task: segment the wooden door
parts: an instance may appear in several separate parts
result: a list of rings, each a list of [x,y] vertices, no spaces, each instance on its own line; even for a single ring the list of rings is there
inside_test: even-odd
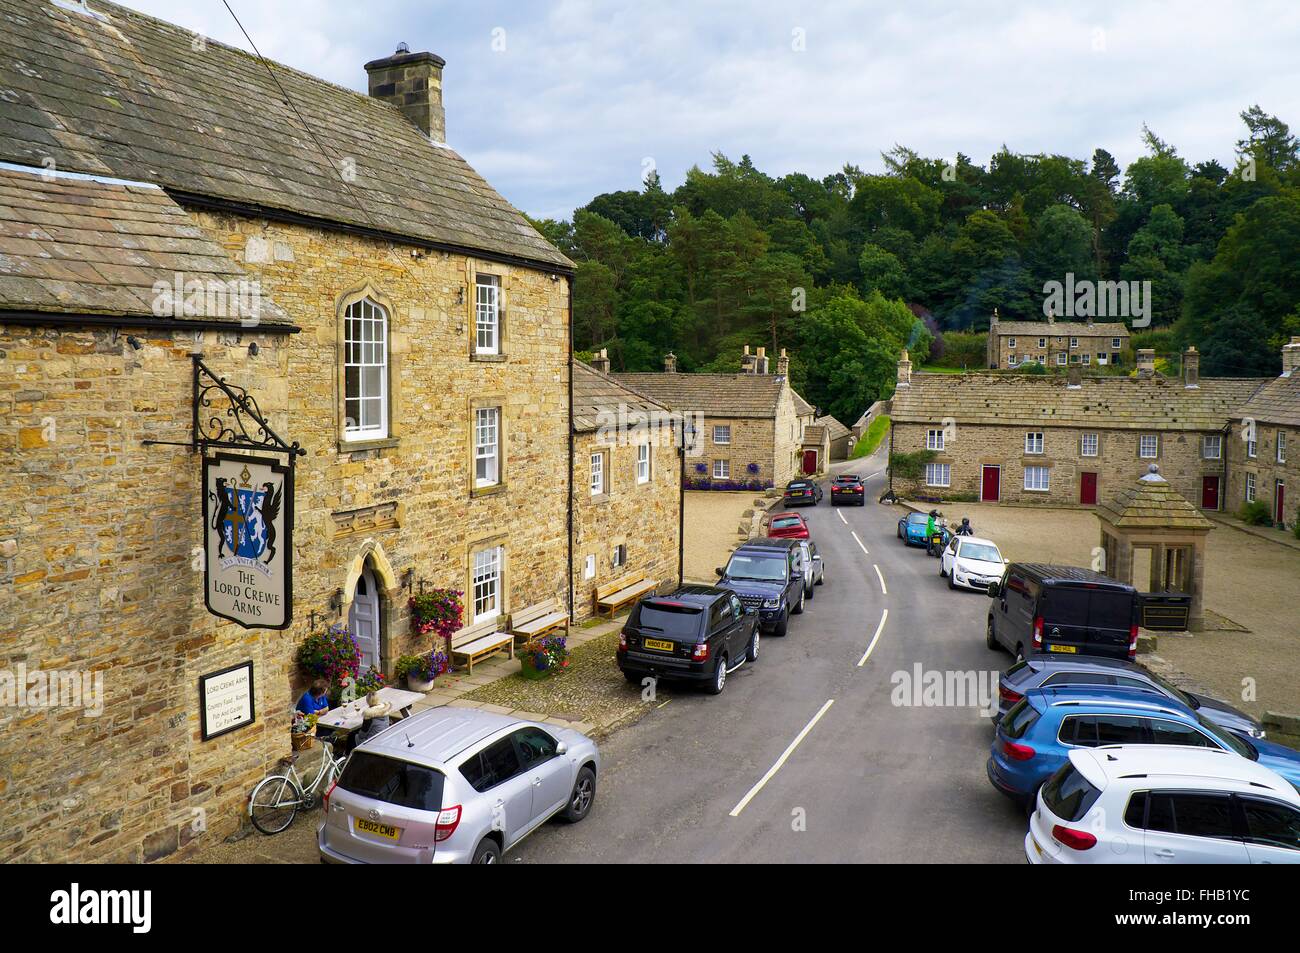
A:
[[[997,502],[1000,497],[1000,467],[987,465],[982,468],[981,497],[981,502]]]
[[[1097,478],[1098,476],[1096,472],[1082,472],[1080,482],[1080,503],[1086,505],[1095,505],[1097,502]]]

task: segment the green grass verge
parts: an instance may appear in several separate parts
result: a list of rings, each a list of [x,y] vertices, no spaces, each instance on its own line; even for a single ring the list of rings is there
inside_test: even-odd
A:
[[[873,420],[853,449],[850,458],[856,459],[870,455],[877,449],[888,432],[891,423],[889,415],[880,415]]]

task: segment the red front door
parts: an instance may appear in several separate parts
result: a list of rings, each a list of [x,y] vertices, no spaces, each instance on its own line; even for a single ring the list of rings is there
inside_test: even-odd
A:
[[[803,472],[806,474],[813,474],[817,472],[817,458],[818,454],[816,450],[805,450],[803,454]]]
[[[1097,473],[1093,472],[1082,472],[1080,486],[1080,503],[1086,505],[1094,505],[1097,501]]]
[[[1219,494],[1220,478],[1217,476],[1203,476],[1202,497],[1201,508],[1211,510],[1218,510],[1219,502]]]
[[[1275,503],[1274,522],[1279,526],[1285,525],[1285,485],[1283,481],[1277,480],[1275,486]]]
[[[1000,494],[1000,466],[987,466],[982,467],[981,502],[995,502],[999,500]]]

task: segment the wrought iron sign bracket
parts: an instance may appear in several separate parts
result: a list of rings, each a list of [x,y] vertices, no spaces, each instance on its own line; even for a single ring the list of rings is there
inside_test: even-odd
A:
[[[189,446],[195,452],[217,448],[282,453],[288,456],[288,466],[293,467],[295,458],[307,452],[296,442],[288,443],[272,429],[261,412],[255,397],[244,388],[229,382],[211,371],[199,355],[192,355],[192,437],[190,442],[144,440],[145,445]],[[222,412],[215,405],[223,396],[229,404]]]

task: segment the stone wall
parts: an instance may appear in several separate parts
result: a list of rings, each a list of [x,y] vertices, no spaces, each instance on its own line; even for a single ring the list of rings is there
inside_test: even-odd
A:
[[[1221,507],[1228,514],[1237,515],[1246,503],[1246,473],[1255,474],[1255,500],[1268,505],[1271,517],[1275,519],[1277,483],[1281,481],[1285,488],[1283,496],[1283,524],[1288,527],[1294,526],[1300,506],[1300,430],[1287,429],[1261,421],[1255,422],[1256,455],[1252,458],[1248,456],[1242,421],[1234,419],[1230,436],[1224,438],[1228,457],[1228,486]],[[1277,459],[1278,433],[1285,432],[1285,462],[1279,463]]]
[[[1026,427],[960,424],[947,434],[944,451],[936,452],[933,462],[950,464],[950,486],[945,489],[925,486],[924,477],[914,483],[895,476],[894,489],[901,494],[977,499],[983,465],[1001,466],[1000,501],[1016,503],[1079,504],[1081,472],[1097,473],[1097,496],[1100,501],[1128,486],[1154,463],[1178,492],[1195,505],[1200,505],[1203,475],[1223,475],[1223,460],[1201,458],[1202,438],[1219,431],[1160,431],[1157,458],[1140,459],[1138,447],[1139,431],[1072,427],[1044,427],[1043,454],[1025,454]],[[894,422],[891,453],[911,453],[925,450],[928,425]],[[1024,489],[1024,471],[1026,466],[1044,466],[1050,468],[1049,489],[1045,492]],[[1097,434],[1099,451],[1096,457],[1084,457],[1081,451],[1083,434]]]
[[[692,489],[735,489],[744,487],[761,488],[776,485],[784,471],[778,458],[774,457],[774,426],[772,418],[736,418],[704,416],[702,426],[701,453],[686,458],[686,480]],[[730,461],[730,477],[726,479],[713,479],[714,463],[717,459]],[[714,443],[715,426],[730,426],[730,442],[726,444]],[[748,468],[751,463],[758,466],[757,472],[751,473]],[[698,471],[699,465],[705,468],[703,472]]]
[[[299,687],[291,661],[314,609],[316,630],[347,614],[361,567],[369,564],[380,584],[385,667],[402,652],[428,645],[410,636],[403,573],[431,585],[467,589],[472,551],[488,543],[505,546],[504,612],[567,593],[568,352],[567,283],[548,274],[440,253],[418,252],[369,239],[203,212],[193,217],[237,258],[303,332],[283,339],[261,334],[203,336],[204,360],[254,394],[280,434],[308,449],[298,461],[294,553],[294,626],[282,632],[244,630],[205,613],[202,594],[199,458],[181,447],[143,447],[142,438],[190,439],[189,335],[146,336],[139,352],[125,344],[126,334],[0,328],[0,481],[0,655],[3,665],[104,671],[105,707],[98,719],[74,710],[18,712],[0,732],[0,860],[148,860],[183,856],[193,841],[225,837],[241,824],[248,790],[289,749],[288,716]],[[390,311],[391,438],[363,447],[342,444],[339,316],[347,301],[367,293]],[[255,664],[257,723],[205,743],[199,739],[197,677],[250,658]],[[490,362],[469,359],[475,269],[500,275],[505,305],[504,357]],[[503,408],[504,485],[488,492],[472,490],[471,408],[486,401]]]
[[[1123,352],[1128,343],[1127,338],[1120,338],[1120,348],[1113,347],[1112,335],[1101,335],[1087,331],[1087,324],[1081,323],[1076,326],[1064,325],[1065,331],[1055,330],[1053,334],[1009,335],[1001,332],[990,335],[986,350],[991,367],[1005,369],[1012,366],[1009,361],[1014,355],[1018,365],[1031,358],[1050,367],[1063,366],[1058,364],[1058,354],[1067,354],[1066,363],[1090,367],[1116,366],[1116,355],[1120,355],[1117,362],[1123,364]],[[1070,348],[1070,337],[1077,338],[1078,347]],[[1083,355],[1088,355],[1089,363],[1083,365]],[[1098,359],[1104,356],[1106,363],[1102,364]],[[1011,347],[1011,340],[1015,340],[1015,347]],[[1041,339],[1043,346],[1038,346]]]
[[[643,572],[667,590],[678,584],[680,480],[680,459],[676,448],[668,438],[651,448],[651,469],[649,482],[636,483],[636,447],[630,444],[612,445],[600,440],[593,431],[575,434],[573,587],[575,621],[581,621],[594,615],[595,588],[631,573]],[[595,496],[591,495],[589,477],[590,458],[593,453],[604,453],[606,493]],[[626,557],[623,566],[613,566],[614,549],[622,544]],[[593,558],[594,576],[586,576],[587,558]]]

